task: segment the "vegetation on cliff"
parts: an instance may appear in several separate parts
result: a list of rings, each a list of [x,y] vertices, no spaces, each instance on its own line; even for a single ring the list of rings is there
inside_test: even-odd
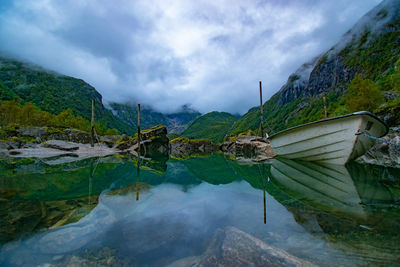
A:
[[[95,102],[95,114],[96,120],[102,120],[105,126],[109,128],[115,128],[121,133],[131,133],[135,130],[132,127],[113,115],[111,111],[105,108],[102,103],[102,96],[91,86],[82,80],[48,71],[37,66],[11,59],[0,57],[0,100],[13,100],[21,104],[32,103],[42,110],[54,114],[59,114],[69,108],[75,114],[89,121],[91,114],[91,102],[93,98]]]
[[[47,126],[52,127],[73,128],[89,132],[91,128],[90,122],[84,118],[78,115],[74,115],[74,112],[69,108],[61,112],[57,116],[46,111],[41,110],[33,104],[29,102],[22,106],[14,101],[10,100],[8,101],[0,101],[0,126],[16,125],[25,126]],[[118,132],[114,129],[108,129],[102,121],[95,122],[95,129],[97,134],[102,135],[114,135]],[[0,134],[4,138],[4,134]]]

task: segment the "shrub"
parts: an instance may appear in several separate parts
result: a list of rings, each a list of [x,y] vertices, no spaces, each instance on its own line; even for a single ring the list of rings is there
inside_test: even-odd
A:
[[[376,84],[371,80],[365,79],[359,74],[357,74],[351,83],[348,89],[347,93],[345,97],[345,105],[348,110],[353,111],[358,111],[365,110],[371,112],[384,102],[384,98],[382,92],[378,88]]]

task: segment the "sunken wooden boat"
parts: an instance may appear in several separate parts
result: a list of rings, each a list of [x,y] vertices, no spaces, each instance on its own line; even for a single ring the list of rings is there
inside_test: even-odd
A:
[[[350,161],[362,155],[374,144],[375,140],[366,136],[381,137],[387,134],[388,128],[384,122],[369,112],[362,111],[354,113],[313,122],[293,127],[270,136],[269,138],[271,146],[276,154],[283,157],[291,159],[299,159],[307,161],[314,161],[322,163],[337,164],[343,165]]]

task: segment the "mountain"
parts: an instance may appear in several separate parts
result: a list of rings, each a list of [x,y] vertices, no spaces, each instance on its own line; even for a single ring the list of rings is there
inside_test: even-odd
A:
[[[132,134],[136,130],[117,117],[114,116],[111,111],[105,108],[102,102],[102,96],[96,89],[82,80],[52,72],[35,65],[8,58],[0,57],[0,91],[1,93],[0,100],[15,100],[21,104],[31,102],[41,109],[49,112],[53,114],[58,114],[64,110],[71,108],[75,115],[79,115],[90,121],[91,116],[91,102],[93,98],[95,102],[95,119],[103,122],[107,127],[116,129],[121,133]]]
[[[158,112],[154,110],[150,107],[145,105],[141,105],[141,128],[149,128],[158,124],[166,125],[168,133],[172,133],[181,134],[187,127],[189,123],[201,115],[202,114],[192,109],[185,105],[180,108],[182,109],[178,112],[170,114],[165,114]],[[137,128],[137,103],[132,103],[126,104],[110,103],[109,105],[114,115],[121,119],[132,127]]]
[[[263,105],[265,117],[271,127],[275,132],[296,125],[324,118],[323,96],[326,97],[328,116],[335,116],[356,111],[360,108],[367,109],[377,114],[390,125],[400,125],[400,5],[398,0],[385,0],[365,15],[345,34],[338,43],[325,53],[302,65],[296,72],[289,76],[287,83]],[[259,118],[258,107],[251,109],[240,119],[233,126],[230,133],[237,134],[248,129],[256,130],[259,126]],[[373,99],[369,96],[378,94],[382,95],[383,103],[380,102],[380,96]],[[371,105],[361,105],[367,102]]]
[[[53,114],[58,114],[70,107],[75,115],[79,115],[90,121],[91,114],[91,100],[95,99],[95,120],[102,121],[107,127],[116,129],[121,133],[132,135],[137,130],[137,103],[125,104],[111,103],[104,107],[101,94],[93,87],[82,80],[67,76],[51,71],[47,70],[36,65],[4,57],[0,57],[0,100],[14,100],[21,104],[29,102],[34,104],[42,110],[47,111]],[[151,107],[142,105],[141,114],[141,124],[142,129],[148,128],[160,124],[167,125],[168,132],[180,134],[186,129],[187,125],[201,114],[185,105],[180,111],[172,114],[165,114],[154,111]]]
[[[183,136],[194,139],[208,139],[214,142],[222,142],[226,134],[229,131],[233,124],[238,118],[229,113],[223,112],[218,112],[214,111],[206,114],[199,117],[195,120],[189,126],[182,134]]]

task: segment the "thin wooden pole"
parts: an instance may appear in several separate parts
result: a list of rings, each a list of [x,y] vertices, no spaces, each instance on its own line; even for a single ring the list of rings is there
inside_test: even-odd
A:
[[[262,83],[263,82],[259,81],[260,98],[260,127],[261,135],[262,139],[264,137],[263,130],[263,112],[262,95]]]
[[[95,129],[94,122],[94,99],[92,99],[92,106],[91,121],[91,147],[94,147],[94,133]]]
[[[90,161],[90,172],[89,179],[88,200],[88,204],[91,205],[91,199],[92,187],[93,171],[94,170],[93,165],[93,159],[94,161],[93,157]]]
[[[266,184],[265,179],[266,181],[265,174],[264,168],[265,168],[264,164],[262,164],[262,174],[263,190],[263,196],[264,212],[264,224],[266,224]]]
[[[138,129],[137,127],[138,134],[137,132],[138,136],[138,153],[140,159],[141,145],[141,141],[140,126],[140,104],[138,104]]]
[[[326,98],[327,97],[323,96],[324,110],[324,114],[326,120],[327,117],[327,111],[326,102]]]
[[[138,104],[138,126],[137,131],[138,137],[138,155],[137,172],[136,190],[136,199],[138,202],[139,198],[139,193],[140,187],[139,189],[140,173],[140,164],[141,146],[141,141],[140,124],[140,104]]]

